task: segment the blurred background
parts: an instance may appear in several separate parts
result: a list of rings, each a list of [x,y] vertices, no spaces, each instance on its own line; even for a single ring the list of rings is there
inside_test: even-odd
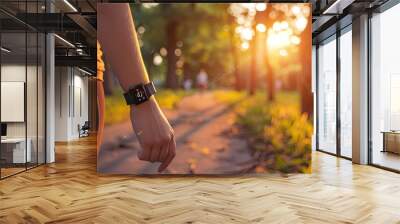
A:
[[[131,7],[144,61],[151,80],[153,80],[158,88],[157,99],[177,133],[178,148],[177,157],[167,172],[172,173],[202,173],[206,174],[264,172],[310,172],[313,99],[311,89],[311,9],[309,4],[276,4],[257,3],[201,4],[196,3],[172,4],[145,3],[147,4],[132,4]],[[130,126],[129,111],[122,96],[122,91],[112,71],[112,67],[106,62],[105,84],[106,102],[106,121],[105,140],[98,159],[99,171],[109,173],[154,173],[156,166],[145,164],[136,159],[136,151],[139,147]]]

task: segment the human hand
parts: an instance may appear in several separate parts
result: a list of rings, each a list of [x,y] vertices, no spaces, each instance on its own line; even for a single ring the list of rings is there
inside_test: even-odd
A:
[[[169,165],[175,156],[176,152],[175,150],[176,146],[173,130],[165,116],[159,107],[154,97],[151,97],[148,101],[139,105],[135,105],[131,106],[131,117],[132,125],[140,144],[142,148],[138,154],[138,159],[151,162],[162,162],[157,171],[162,172]]]

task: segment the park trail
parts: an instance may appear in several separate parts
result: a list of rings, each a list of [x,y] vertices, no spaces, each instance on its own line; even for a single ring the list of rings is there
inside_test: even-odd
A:
[[[250,164],[255,164],[248,148],[247,141],[237,133],[237,128],[234,124],[234,113],[231,107],[216,100],[212,92],[195,93],[182,99],[174,110],[167,110],[165,113],[175,132],[175,138],[177,143],[176,156],[168,168],[162,173],[173,174],[237,174],[242,172],[248,168]],[[158,174],[157,169],[160,163],[153,163],[141,161],[136,157],[140,146],[132,129],[130,121],[122,123],[105,127],[104,135],[104,142],[100,149],[97,162],[98,170],[101,173],[112,174]]]

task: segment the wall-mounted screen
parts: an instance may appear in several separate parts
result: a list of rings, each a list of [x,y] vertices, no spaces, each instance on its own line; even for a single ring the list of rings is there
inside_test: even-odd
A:
[[[1,122],[24,122],[24,97],[25,93],[24,89],[24,82],[1,82]]]

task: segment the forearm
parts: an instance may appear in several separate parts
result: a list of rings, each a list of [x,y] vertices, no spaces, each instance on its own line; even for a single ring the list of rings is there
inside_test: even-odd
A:
[[[126,91],[131,87],[141,83],[145,83],[150,82],[142,59],[136,31],[134,25],[131,11],[128,4],[117,4],[103,3],[98,5],[98,38],[108,61],[110,62],[113,72],[117,77],[123,90]]]

